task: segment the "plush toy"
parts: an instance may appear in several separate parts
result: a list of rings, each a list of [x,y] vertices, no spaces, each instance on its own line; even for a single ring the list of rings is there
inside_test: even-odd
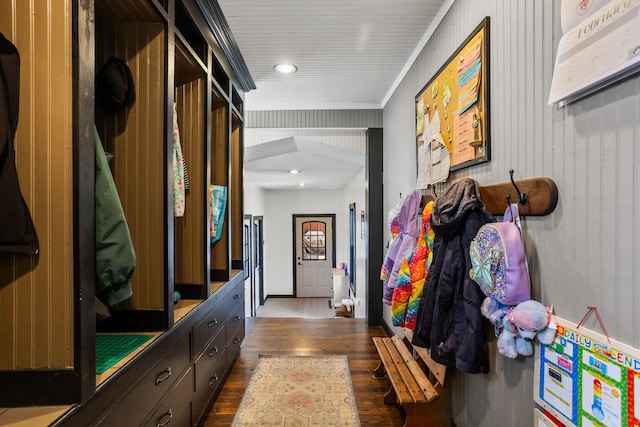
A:
[[[487,296],[483,301],[480,308],[481,314],[489,320],[494,327],[495,335],[497,337],[499,337],[503,329],[503,320],[508,311],[513,307],[502,304],[495,300]]]
[[[540,343],[548,345],[554,341],[557,327],[552,314],[552,307],[546,307],[542,304],[534,300],[527,300],[508,310],[507,314],[503,318],[503,330],[497,341],[498,351],[503,355],[510,358],[516,358],[518,355],[529,356],[533,354],[533,342],[536,336],[537,336]]]

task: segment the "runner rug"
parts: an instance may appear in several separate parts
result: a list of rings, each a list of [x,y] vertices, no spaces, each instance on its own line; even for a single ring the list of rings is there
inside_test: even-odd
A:
[[[356,427],[360,426],[359,417],[352,383],[346,356],[275,356],[261,355],[258,363],[232,423],[232,427],[262,426],[303,427],[311,426],[324,427]]]

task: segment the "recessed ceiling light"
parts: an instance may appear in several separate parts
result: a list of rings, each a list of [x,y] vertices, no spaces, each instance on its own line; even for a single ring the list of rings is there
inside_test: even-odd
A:
[[[302,171],[296,169],[292,169],[288,171],[288,173],[293,174],[298,174]]]
[[[298,183],[299,188],[300,187],[303,187],[307,185],[303,182],[302,182]]]
[[[278,64],[274,66],[274,70],[279,73],[286,74],[291,74],[295,73],[298,69],[295,65],[283,63],[282,64]]]

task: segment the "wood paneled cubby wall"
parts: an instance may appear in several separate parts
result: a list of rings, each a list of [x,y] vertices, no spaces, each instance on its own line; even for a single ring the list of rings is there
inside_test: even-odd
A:
[[[0,4],[0,31],[17,45],[22,57],[20,127],[16,139],[21,185],[40,237],[41,250],[37,256],[0,255],[0,331],[3,344],[0,353],[0,407],[70,404],[69,410],[56,425],[112,425],[135,404],[140,423],[162,421],[173,403],[186,408],[175,417],[197,424],[233,364],[244,335],[243,277],[240,273],[242,252],[242,153],[243,93],[255,87],[216,0],[54,0]],[[112,318],[105,322],[95,322],[94,125],[106,150],[114,155],[110,165],[132,237],[137,258],[132,297],[112,308]],[[135,104],[117,114],[106,114],[95,107],[94,78],[97,71],[112,55],[124,59],[132,71],[136,93]],[[136,332],[153,334],[153,340],[127,362],[106,376],[96,377],[95,344],[97,332]],[[174,101],[190,186],[184,217],[173,218],[171,173]],[[209,184],[227,185],[228,199],[222,239],[211,246],[209,235]],[[145,384],[163,373],[165,362],[175,367],[161,389]],[[37,105],[29,104],[29,94],[38,94],[44,101]],[[183,297],[175,304],[174,291]]]

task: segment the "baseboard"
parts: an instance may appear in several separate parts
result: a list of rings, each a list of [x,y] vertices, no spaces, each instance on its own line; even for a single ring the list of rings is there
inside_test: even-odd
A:
[[[384,318],[383,318],[380,325],[387,335],[387,336],[391,337],[391,336],[395,335],[395,334],[392,329],[388,324]]]
[[[294,298],[297,296],[293,295],[267,295],[265,298],[265,302],[270,298]]]

